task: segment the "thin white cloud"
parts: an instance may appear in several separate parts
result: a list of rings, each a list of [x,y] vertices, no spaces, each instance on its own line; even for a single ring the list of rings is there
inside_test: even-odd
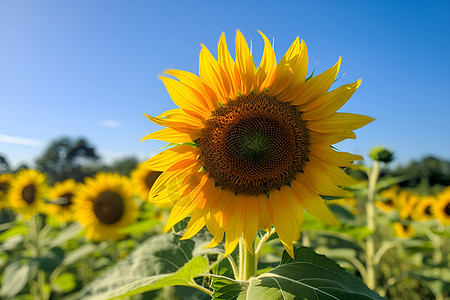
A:
[[[27,138],[13,136],[0,134],[0,142],[3,143],[7,143],[12,144],[29,146],[36,147],[41,147],[45,145],[45,143],[41,141],[36,140]]]
[[[104,127],[113,128],[118,128],[122,127],[122,123],[119,122],[115,120],[106,119],[102,119],[101,121],[100,119],[100,125]]]

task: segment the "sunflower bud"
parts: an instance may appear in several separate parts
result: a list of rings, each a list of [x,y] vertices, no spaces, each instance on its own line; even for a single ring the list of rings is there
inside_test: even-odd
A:
[[[383,146],[380,146],[372,148],[369,154],[370,158],[375,161],[379,161],[381,162],[388,163],[392,161],[394,157],[394,152],[391,150]]]

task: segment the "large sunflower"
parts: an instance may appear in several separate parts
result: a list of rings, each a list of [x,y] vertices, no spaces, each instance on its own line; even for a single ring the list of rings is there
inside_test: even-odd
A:
[[[74,179],[70,178],[62,182],[58,182],[50,189],[49,194],[49,198],[53,203],[47,204],[47,209],[49,214],[50,214],[62,222],[67,222],[73,220],[73,199],[80,185]]]
[[[8,203],[8,201],[7,194],[10,188],[10,184],[12,179],[13,179],[13,175],[11,174],[0,174],[0,209],[2,209],[9,206]]]
[[[448,187],[442,191],[438,196],[438,200],[433,207],[433,212],[437,219],[444,225],[450,225],[450,187]]]
[[[206,225],[214,237],[209,246],[215,246],[222,240],[225,232],[225,255],[231,254],[242,235],[248,251],[253,252],[252,245],[258,228],[268,231],[273,225],[289,254],[293,257],[293,242],[299,239],[303,209],[331,224],[339,223],[319,195],[346,196],[346,192],[338,187],[354,184],[355,180],[346,175],[339,167],[351,167],[354,160],[361,160],[361,156],[336,151],[331,145],[348,138],[355,138],[354,130],[372,122],[372,118],[362,115],[335,112],[346,103],[360,85],[360,80],[328,92],[339,71],[340,60],[331,68],[319,75],[307,79],[308,55],[305,43],[296,38],[280,62],[276,63],[274,50],[268,38],[261,33],[265,46],[260,65],[256,69],[252,54],[242,34],[237,30],[235,43],[236,59],[232,59],[223,33],[220,39],[217,61],[204,45],[200,53],[199,77],[186,71],[174,70],[166,71],[167,76],[161,78],[178,109],[170,110],[157,117],[146,116],[154,123],[168,127],[142,138],[160,140],[178,145],[170,148],[150,159],[147,163],[149,168],[163,172],[156,181],[149,195],[154,201],[177,200],[166,224],[166,230],[192,213],[191,218],[183,238],[190,238]]]
[[[9,199],[11,208],[18,213],[23,214],[27,220],[34,214],[37,213],[42,212],[45,204],[44,201],[48,188],[46,181],[46,176],[42,173],[36,170],[28,169],[20,170],[11,182],[11,186],[9,192]]]
[[[133,199],[133,192],[130,186],[130,182],[127,178],[116,173],[99,173],[93,178],[86,178],[85,183],[79,190],[78,194],[73,198],[75,215],[75,219],[86,226],[87,230],[86,235],[89,239],[97,241],[106,240],[117,240],[125,236],[119,233],[119,229],[133,223],[136,219],[138,215],[138,208]]]
[[[141,163],[132,171],[131,175],[131,179],[133,184],[135,188],[135,193],[142,199],[146,201],[148,200],[149,192],[154,183],[158,177],[162,172],[152,170],[147,167],[145,163]]]

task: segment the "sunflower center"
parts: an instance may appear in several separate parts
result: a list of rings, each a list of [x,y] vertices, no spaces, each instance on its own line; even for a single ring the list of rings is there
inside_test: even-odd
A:
[[[285,102],[278,101],[275,96],[262,93],[238,96],[235,100],[231,100],[225,105],[214,111],[202,132],[201,136],[197,141],[200,151],[200,158],[209,177],[215,180],[216,184],[237,194],[254,195],[267,194],[272,190],[289,184],[302,169],[308,159],[309,149],[309,133],[301,114],[295,107]]]
[[[152,171],[148,173],[145,179],[145,183],[147,188],[150,190],[152,187],[157,178],[163,173],[161,172],[156,171]]]
[[[431,216],[432,215],[431,206],[429,205],[427,206],[426,206],[425,210],[424,210],[426,215]]]
[[[22,191],[22,197],[27,204],[32,204],[35,200],[36,188],[34,184],[28,184]]]
[[[111,191],[103,191],[94,201],[94,212],[100,222],[110,225],[118,222],[121,218],[124,212],[124,207],[122,198],[116,193]]]
[[[9,184],[5,182],[0,182],[0,192],[6,192],[9,188]]]
[[[61,201],[60,205],[63,206],[69,206],[73,204],[72,201],[72,197],[73,199],[74,194],[73,194],[69,192],[69,193],[62,194],[60,197],[61,198],[65,198]]]
[[[450,216],[450,203],[448,203],[445,208],[444,210],[446,215]]]

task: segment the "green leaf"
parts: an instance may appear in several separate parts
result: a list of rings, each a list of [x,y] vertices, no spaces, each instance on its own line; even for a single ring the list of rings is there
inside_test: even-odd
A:
[[[60,246],[63,244],[67,241],[72,239],[79,235],[82,229],[82,226],[78,223],[73,223],[62,231],[59,235],[50,242],[50,247],[55,247]]]
[[[76,275],[73,273],[66,272],[61,274],[53,281],[52,285],[52,289],[53,289],[58,292],[61,292],[66,293],[72,291],[76,286]]]
[[[310,248],[303,247],[294,249],[295,259],[293,259],[284,251],[281,264],[274,269],[251,279],[246,283],[234,281],[228,284],[224,284],[213,293],[214,299],[269,299],[273,300],[280,299],[370,299],[384,299],[364,285],[361,280],[351,275],[333,261],[322,255],[318,255]]]
[[[22,225],[16,225],[16,226],[9,229],[0,234],[0,241],[2,242],[11,237],[17,235],[24,235],[28,233],[28,226]]]
[[[120,229],[118,233],[125,234],[129,234],[131,233],[136,234],[140,234],[148,231],[153,227],[156,225],[160,224],[160,221],[159,221],[155,219],[147,219],[149,220],[144,220],[134,223],[131,225]]]
[[[3,280],[0,295],[5,298],[8,299],[12,298],[16,295],[21,292],[21,291],[25,286],[28,280],[30,273],[30,269],[31,269],[30,265],[21,261],[16,261],[6,266],[3,276]]]
[[[92,244],[84,244],[75,250],[68,253],[67,255],[62,262],[63,265],[67,266],[72,264],[76,262],[82,258],[92,253],[97,250],[96,246]]]
[[[191,286],[196,285],[193,278],[203,273],[207,273],[208,261],[205,257],[199,256],[193,257],[193,253],[198,252],[195,240],[180,240],[181,235],[170,233],[163,235],[155,236],[148,239],[139,246],[125,259],[106,271],[104,275],[87,286],[84,291],[79,297],[83,299],[111,299],[119,297],[133,295],[161,288],[165,286],[182,285]]]

